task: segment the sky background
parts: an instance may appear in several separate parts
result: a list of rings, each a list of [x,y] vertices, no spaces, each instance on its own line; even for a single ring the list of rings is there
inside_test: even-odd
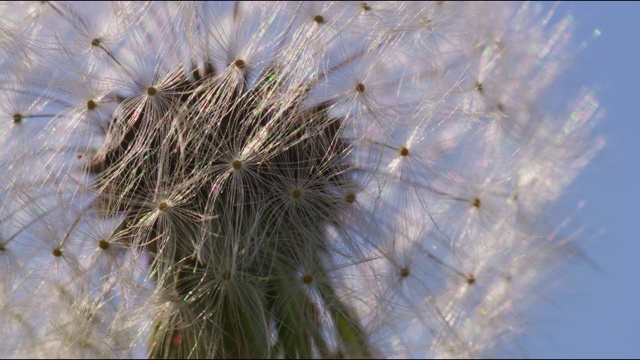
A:
[[[578,358],[609,357],[640,358],[640,227],[640,173],[640,3],[622,2],[570,2],[559,4],[555,18],[572,13],[576,23],[575,33],[576,41],[588,40],[589,44],[578,56],[565,76],[566,81],[590,85],[597,90],[597,98],[605,114],[595,131],[606,136],[607,145],[575,181],[567,194],[564,208],[571,209],[570,205],[585,199],[585,205],[575,217],[575,223],[587,226],[579,242],[586,253],[598,266],[590,266],[584,262],[568,267],[565,281],[553,293],[548,302],[535,309],[532,318],[534,328],[527,335],[525,355],[531,357]],[[601,35],[594,39],[592,35],[597,28]],[[554,4],[544,4],[550,8]]]

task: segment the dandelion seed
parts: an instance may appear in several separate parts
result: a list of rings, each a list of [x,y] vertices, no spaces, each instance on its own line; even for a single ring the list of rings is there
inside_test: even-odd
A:
[[[242,169],[243,165],[242,161],[235,159],[237,160],[233,160],[233,163],[232,161],[231,165],[234,170],[238,170]]]
[[[238,59],[233,62],[234,66],[239,69],[243,69],[245,66],[245,62],[243,60],[239,59]]]
[[[352,193],[348,193],[345,197],[345,202],[349,204],[352,204],[356,199],[356,195]]]
[[[298,199],[303,196],[301,195],[303,194],[302,189],[298,188],[296,188],[292,190],[291,195],[293,199]]]
[[[157,207],[159,211],[163,212],[167,210],[169,207],[169,205],[165,202],[160,202]]]
[[[304,274],[302,278],[303,283],[307,284],[307,285],[312,283],[313,281],[313,276],[309,274]]]
[[[87,109],[89,110],[93,110],[95,109],[97,105],[95,101],[94,100],[90,100],[88,101],[87,102]]]
[[[103,239],[98,242],[98,247],[103,250],[108,250],[110,246],[110,243],[106,240]]]

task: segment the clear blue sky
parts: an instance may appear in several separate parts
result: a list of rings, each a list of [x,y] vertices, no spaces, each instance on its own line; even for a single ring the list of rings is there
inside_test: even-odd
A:
[[[573,184],[566,203],[586,200],[586,205],[577,216],[576,221],[587,226],[582,242],[586,253],[599,265],[600,271],[583,263],[568,268],[568,277],[547,303],[539,307],[535,313],[534,328],[528,335],[528,341],[524,343],[526,357],[605,357],[640,358],[640,226],[640,108],[640,3],[568,2],[559,6],[557,15],[573,14],[577,23],[576,40],[589,39],[596,28],[602,33],[580,53],[573,67],[566,75],[568,81],[596,85],[601,106],[606,110],[605,118],[594,130],[607,136],[607,146]]]

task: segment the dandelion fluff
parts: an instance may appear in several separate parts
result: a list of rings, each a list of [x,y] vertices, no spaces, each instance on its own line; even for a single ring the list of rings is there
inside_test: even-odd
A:
[[[543,98],[570,57],[570,17],[555,22],[536,5],[468,3],[251,3],[247,2],[103,3],[39,2],[1,5],[0,40],[0,302],[2,357],[258,357],[482,357],[508,353],[512,339],[527,329],[522,318],[530,291],[538,291],[572,253],[570,239],[546,212],[604,143],[588,134],[599,104],[586,89],[578,100],[579,114],[550,108]]]

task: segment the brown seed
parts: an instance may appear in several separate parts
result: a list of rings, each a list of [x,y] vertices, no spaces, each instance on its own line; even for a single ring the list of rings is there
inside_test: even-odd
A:
[[[352,193],[350,193],[345,196],[345,202],[349,203],[347,204],[352,204],[356,199],[356,195]]]
[[[110,246],[110,244],[107,240],[101,239],[98,243],[99,248],[103,250],[107,250]]]
[[[302,195],[302,189],[298,188],[296,188],[292,190],[291,195],[294,199],[299,199]]]
[[[225,281],[229,281],[231,279],[232,275],[230,271],[228,270],[223,270],[220,275],[223,280]]]
[[[163,201],[158,204],[157,207],[159,211],[163,211],[163,212],[167,210],[169,206],[167,203]]]

